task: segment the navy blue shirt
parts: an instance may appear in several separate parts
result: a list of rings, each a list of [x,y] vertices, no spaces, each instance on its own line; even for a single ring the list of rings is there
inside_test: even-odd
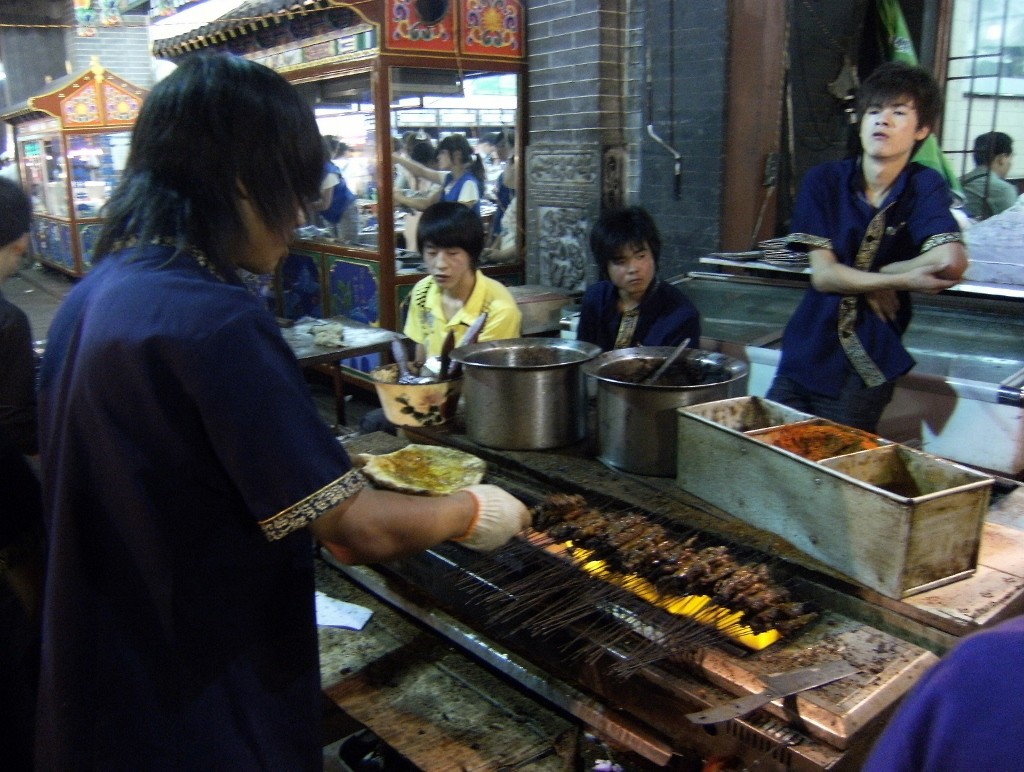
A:
[[[329,206],[321,212],[321,216],[328,222],[336,225],[340,222],[342,215],[347,208],[355,203],[357,197],[348,187],[340,168],[335,163],[328,161],[325,167],[325,175],[332,173],[338,176],[339,181],[332,189],[332,197]]]
[[[311,536],[303,526],[360,489],[364,483],[316,409],[297,364],[272,315],[235,279],[222,280],[192,257],[156,246],[107,256],[68,294],[52,324],[41,371],[40,430],[49,552],[37,742],[38,769],[223,769],[312,770],[321,768],[319,681]]]
[[[816,166],[806,173],[796,202],[789,240],[796,248],[831,248],[840,263],[852,267],[870,222],[880,210],[866,201],[859,159],[848,159]],[[945,179],[933,170],[912,162],[899,176],[884,203],[886,227],[870,270],[875,271],[890,263],[912,259],[940,242],[958,240],[959,229],[950,211],[951,196]],[[811,285],[785,328],[779,374],[790,377],[811,391],[835,398],[852,367],[839,340],[838,315],[842,294],[820,292]],[[895,321],[884,321],[868,308],[864,295],[859,296],[855,332],[870,357],[889,381],[907,373],[915,363],[900,341],[911,320],[910,293],[898,292],[900,305]]]
[[[498,237],[501,232],[501,223],[505,213],[515,193],[513,189],[504,183],[504,171],[498,176],[498,183],[495,190],[496,208],[492,217],[491,224],[491,236]]]
[[[700,339],[700,321],[698,309],[677,287],[656,278],[639,304],[639,317],[631,346],[675,346],[689,337],[692,347],[698,347]],[[581,312],[576,339],[596,344],[604,351],[613,350],[622,316],[618,308],[618,288],[610,281],[604,280],[591,285],[586,291],[581,302]]]
[[[1021,769],[1024,752],[1024,726],[1020,713],[1020,697],[1024,684],[1024,617],[1016,617],[993,628],[973,634],[962,641],[925,674],[902,703],[875,746],[863,768],[864,772],[918,772],[924,770],[984,770],[992,772]]]

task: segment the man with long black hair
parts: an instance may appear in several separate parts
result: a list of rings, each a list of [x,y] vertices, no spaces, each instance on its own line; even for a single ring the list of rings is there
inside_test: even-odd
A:
[[[123,180],[108,201],[91,271],[65,299],[51,327],[40,379],[40,438],[49,547],[36,753],[39,772],[75,769],[320,770],[319,681],[311,535],[347,562],[378,562],[417,552],[451,538],[479,551],[497,548],[529,522],[524,504],[493,485],[476,485],[443,497],[416,497],[370,488],[318,413],[305,380],[271,313],[237,278],[238,267],[259,274],[273,273],[310,203],[317,200],[326,155],[311,109],[278,73],[242,58],[198,55],[187,60],[150,92],[135,125]]]

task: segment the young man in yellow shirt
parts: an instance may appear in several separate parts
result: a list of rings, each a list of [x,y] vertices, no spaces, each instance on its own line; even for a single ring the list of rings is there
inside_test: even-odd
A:
[[[521,313],[512,295],[504,285],[482,273],[478,267],[485,239],[482,221],[468,206],[454,202],[438,202],[425,210],[419,224],[418,236],[424,261],[430,275],[417,283],[411,292],[409,310],[403,332],[417,344],[415,359],[421,361],[440,354],[443,342],[449,331],[454,331],[457,346],[468,328],[483,312],[488,315],[478,340],[482,341],[520,337]]]

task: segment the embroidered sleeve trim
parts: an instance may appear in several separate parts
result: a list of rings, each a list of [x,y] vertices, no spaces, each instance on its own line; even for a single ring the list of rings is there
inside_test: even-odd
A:
[[[268,541],[273,541],[283,538],[297,529],[305,526],[345,500],[352,497],[366,486],[367,480],[358,470],[354,469],[312,494],[305,499],[259,523]]]
[[[834,251],[832,243],[830,239],[803,233],[791,233],[786,238],[787,243],[804,245],[814,249],[825,249]]]
[[[954,233],[947,233],[937,234],[930,237],[924,242],[921,248],[921,253],[926,252],[938,246],[949,243],[961,242],[962,238],[960,233],[952,232]]]

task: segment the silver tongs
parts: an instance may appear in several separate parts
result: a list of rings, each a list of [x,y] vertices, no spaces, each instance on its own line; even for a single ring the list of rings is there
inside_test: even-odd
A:
[[[675,349],[654,372],[654,373],[642,381],[642,385],[651,385],[657,382],[667,372],[669,368],[679,357],[682,353],[690,344],[692,338],[686,338]]]

